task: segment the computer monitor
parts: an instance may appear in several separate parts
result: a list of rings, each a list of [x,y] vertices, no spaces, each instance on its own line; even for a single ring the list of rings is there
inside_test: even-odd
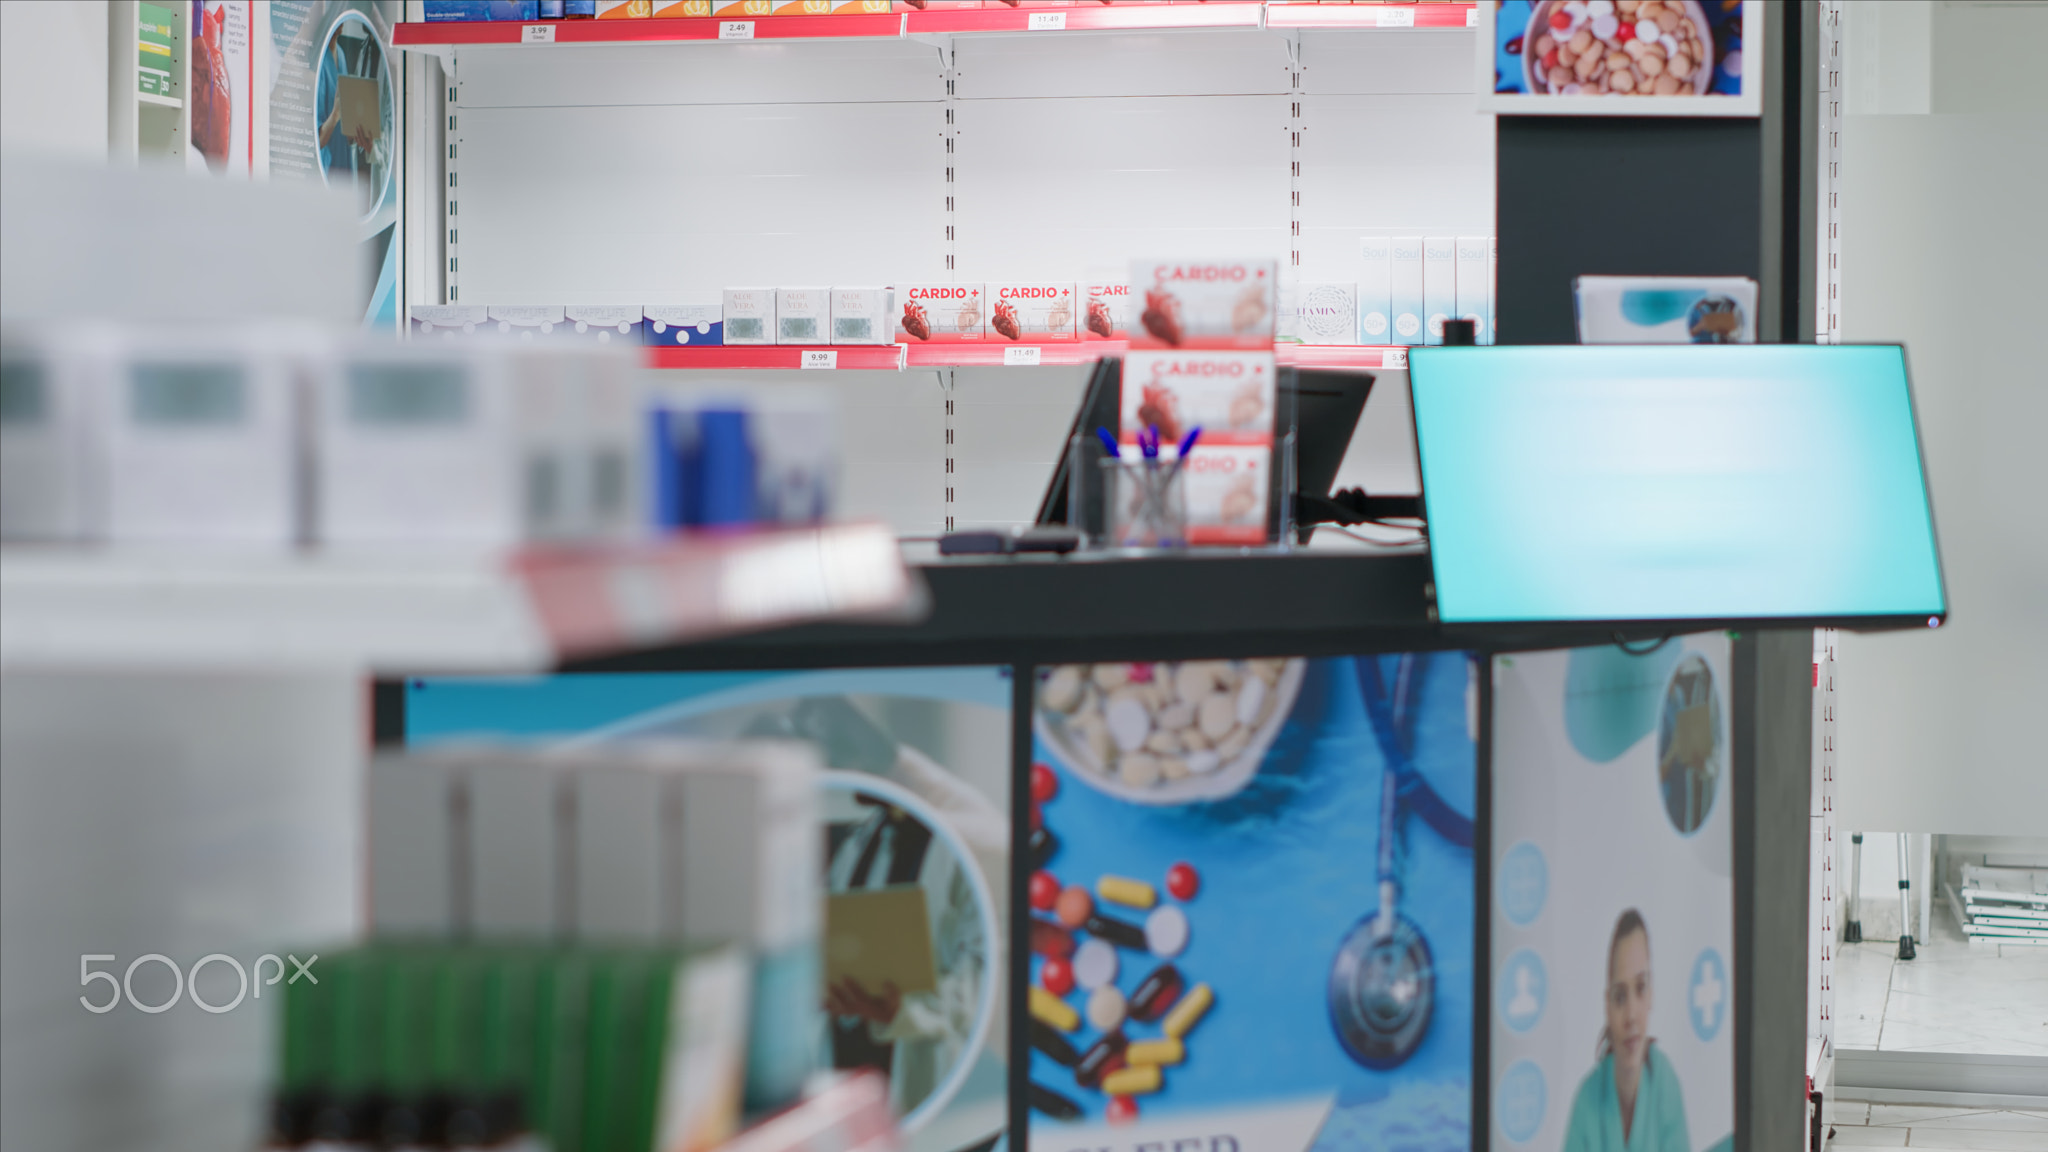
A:
[[[1556,621],[1716,625],[1752,622],[1860,627],[1938,626],[1947,610],[1903,349],[1897,346],[1418,347],[1411,354],[1411,386],[1439,618],[1445,625]]]

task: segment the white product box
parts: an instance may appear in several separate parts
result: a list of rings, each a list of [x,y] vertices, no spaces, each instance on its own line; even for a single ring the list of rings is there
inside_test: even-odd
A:
[[[562,305],[489,305],[487,311],[489,322],[488,328],[502,338],[509,338],[529,342],[537,340],[552,340],[566,335],[566,311]]]
[[[1481,343],[1490,345],[1497,343],[1497,320],[1496,315],[1498,252],[1498,236],[1488,237],[1487,294],[1487,308],[1485,330]]]
[[[893,290],[885,287],[869,288],[834,287],[829,294],[830,342],[835,345],[875,345],[892,343],[894,331]]]
[[[603,749],[579,757],[573,772],[575,827],[572,835],[573,881],[572,913],[576,937],[586,940],[657,940],[669,936],[675,914],[665,899],[664,826],[676,818],[676,801],[663,776]]]
[[[604,344],[617,343],[629,346],[637,346],[643,343],[644,314],[641,306],[593,305],[569,305],[564,308],[568,336],[575,340]]]
[[[1025,343],[1064,342],[1079,339],[1078,319],[1081,303],[1076,282],[990,282],[985,289],[991,304],[986,327],[988,338]]]
[[[1453,317],[1456,311],[1456,247],[1454,237],[1425,237],[1423,244],[1423,290],[1426,337],[1424,343],[1440,346],[1443,342],[1443,322]]]
[[[1488,275],[1491,238],[1483,236],[1460,236],[1455,239],[1455,305],[1457,318],[1473,321],[1475,340],[1480,343],[1488,342],[1489,333],[1486,318],[1489,311]]]
[[[1131,288],[1120,273],[1095,273],[1085,288],[1085,309],[1082,320],[1082,337],[1086,340],[1128,340],[1131,317]]]
[[[479,937],[551,935],[567,931],[568,873],[565,793],[570,779],[560,756],[508,748],[496,754],[479,754],[470,765],[467,777],[467,830],[463,840],[468,851],[469,927]]]
[[[370,929],[375,936],[444,937],[457,931],[456,915],[463,901],[456,889],[455,822],[471,750],[465,747],[382,754],[372,758],[368,767],[367,832]]]
[[[1384,345],[1392,342],[1393,320],[1392,293],[1392,241],[1384,236],[1368,236],[1361,239],[1361,277],[1358,287],[1358,338],[1361,343]]]
[[[1254,349],[1270,346],[1275,337],[1278,307],[1278,264],[1273,260],[1197,261],[1142,259],[1132,261],[1129,281],[1137,314],[1130,331],[1132,347]]]
[[[1756,343],[1757,282],[1741,277],[1579,276],[1574,280],[1574,295],[1580,344]]]
[[[646,346],[718,346],[724,343],[723,293],[715,292],[684,294],[677,303],[642,306],[644,321],[642,340]]]
[[[640,517],[634,485],[641,442],[633,355],[622,350],[383,344],[368,339],[346,346],[333,369],[321,376],[316,412],[318,536],[327,543],[432,542],[504,547],[532,540],[615,539],[635,534]]]
[[[481,305],[414,305],[409,308],[409,334],[416,338],[425,337],[452,338],[460,336],[473,336],[490,331],[488,309]]]
[[[1282,280],[1276,289],[1275,343],[1298,344],[1302,342],[1298,324],[1298,315],[1300,284],[1291,280]]]
[[[1295,324],[1301,343],[1311,345],[1354,345],[1358,343],[1358,290],[1355,284],[1302,284],[1299,289],[1295,310]]]
[[[201,542],[288,546],[301,536],[301,397],[307,365],[306,343],[319,340],[313,332],[278,328],[179,332],[168,329],[125,333],[114,370],[97,375],[97,394],[88,404],[104,447],[100,484],[105,500],[105,537],[112,542]]]
[[[1162,446],[1177,443],[1192,427],[1202,427],[1199,445],[1270,445],[1273,438],[1276,380],[1274,355],[1269,351],[1194,350],[1184,351],[1132,350],[1124,359],[1120,402],[1121,440],[1134,445],[1139,432],[1155,425],[1161,430]]]
[[[772,288],[730,288],[723,291],[723,343],[730,345],[764,345],[777,343],[777,290]]]
[[[987,314],[985,286],[979,283],[918,284],[899,286],[893,341],[910,344],[979,341],[983,339]]]
[[[0,540],[80,543],[98,538],[104,525],[104,501],[98,483],[103,473],[104,445],[89,409],[96,376],[110,372],[119,347],[110,332],[94,329],[31,330],[13,326],[0,335]]]
[[[1424,343],[1425,330],[1424,293],[1424,243],[1422,238],[1397,236],[1390,239],[1392,317],[1393,321],[1393,337],[1389,343],[1399,345],[1420,345]]]
[[[776,293],[776,343],[786,345],[823,345],[829,342],[831,315],[831,289],[822,287],[800,287],[796,288],[777,288]]]

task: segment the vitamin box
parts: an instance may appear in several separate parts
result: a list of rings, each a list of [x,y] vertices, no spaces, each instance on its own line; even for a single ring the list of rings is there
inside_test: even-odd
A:
[[[1455,296],[1457,317],[1474,321],[1474,338],[1479,343],[1491,342],[1486,320],[1488,309],[1488,267],[1491,246],[1489,236],[1460,236],[1455,239]]]
[[[1391,283],[1391,241],[1384,237],[1364,237],[1361,241],[1362,269],[1358,292],[1358,337],[1361,343],[1383,344],[1389,341],[1392,323]]]
[[[830,343],[837,345],[871,345],[892,343],[894,334],[893,291],[888,288],[833,288],[830,292]]]
[[[776,290],[775,343],[786,345],[821,345],[829,342],[831,289],[820,287],[804,288],[780,288]]]
[[[726,289],[723,293],[723,343],[729,345],[764,345],[777,343],[777,290],[770,288]]]
[[[1246,349],[1267,348],[1274,342],[1277,312],[1277,262],[1269,260],[1188,261],[1133,260],[1129,282],[1139,312],[1129,334],[1134,347]]]
[[[713,15],[728,18],[759,17],[773,14],[774,5],[771,0],[725,0],[725,2],[715,2]]]
[[[1295,310],[1295,328],[1301,343],[1309,345],[1350,345],[1358,343],[1358,289],[1354,284],[1305,284],[1299,288]]]
[[[686,303],[643,306],[644,321],[643,342],[651,346],[716,346],[724,343],[724,326],[721,293],[711,293],[707,297]]]
[[[430,337],[451,338],[459,335],[473,336],[488,327],[488,308],[479,305],[465,306],[437,306],[415,305],[409,309],[409,332],[416,337]]]
[[[1082,326],[1083,340],[1128,340],[1131,293],[1127,283],[1102,278],[1087,286]]]
[[[1272,444],[1276,388],[1275,360],[1271,352],[1200,351],[1192,352],[1134,350],[1125,357],[1120,404],[1120,433],[1124,443],[1135,444],[1139,431],[1158,426],[1163,446],[1175,444],[1197,425],[1203,429],[1199,446]]]
[[[604,19],[649,18],[654,14],[652,0],[595,0],[595,18]]]
[[[1013,282],[988,284],[985,289],[990,300],[990,312],[986,326],[990,337],[1023,342],[1057,342],[1078,340],[1078,296],[1076,283]]]
[[[1444,339],[1443,322],[1456,315],[1456,265],[1455,240],[1450,237],[1425,237],[1423,244],[1423,292],[1426,335],[1425,344],[1441,345]]]
[[[655,0],[657,6],[653,14],[656,18],[706,17],[712,15],[712,0],[676,0],[663,4],[659,0]]]
[[[1393,345],[1420,345],[1423,341],[1424,296],[1423,241],[1421,237],[1393,237],[1390,242],[1391,299],[1393,322]]]
[[[943,284],[912,284],[899,288],[893,339],[901,343],[979,341],[983,339],[986,318],[984,285],[976,283],[947,283]]]
[[[644,319],[641,306],[623,306],[571,305],[564,308],[569,338],[580,341],[606,344],[615,342],[631,345],[641,344]]]

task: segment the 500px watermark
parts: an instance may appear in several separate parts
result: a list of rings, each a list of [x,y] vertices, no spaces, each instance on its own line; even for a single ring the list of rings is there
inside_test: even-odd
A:
[[[319,981],[311,969],[320,957],[316,954],[303,961],[292,955],[261,954],[247,970],[236,958],[222,953],[207,954],[183,971],[166,955],[151,953],[134,958],[119,979],[110,971],[93,969],[93,964],[119,961],[114,954],[82,954],[80,958],[80,985],[87,988],[103,980],[109,987],[105,1001],[96,1003],[85,993],[79,997],[80,1004],[92,1013],[103,1014],[111,1011],[125,999],[130,1006],[148,1015],[165,1012],[186,997],[207,1013],[220,1014],[236,1008],[247,998],[260,999],[264,987],[275,985],[282,979],[289,984],[305,979],[316,985]],[[226,965],[235,975],[239,985],[233,999],[222,1003],[210,1002],[201,997],[198,984],[201,972],[211,965]],[[137,971],[147,964],[159,965],[170,973],[174,987],[169,997],[151,1005],[138,998],[134,988]],[[274,964],[274,971],[264,980],[264,963]]]

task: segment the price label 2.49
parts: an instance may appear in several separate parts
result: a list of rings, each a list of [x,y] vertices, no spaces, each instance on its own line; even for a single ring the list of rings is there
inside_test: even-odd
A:
[[[729,40],[751,40],[755,38],[754,34],[755,26],[754,21],[722,21],[719,26],[718,38],[722,41]]]

